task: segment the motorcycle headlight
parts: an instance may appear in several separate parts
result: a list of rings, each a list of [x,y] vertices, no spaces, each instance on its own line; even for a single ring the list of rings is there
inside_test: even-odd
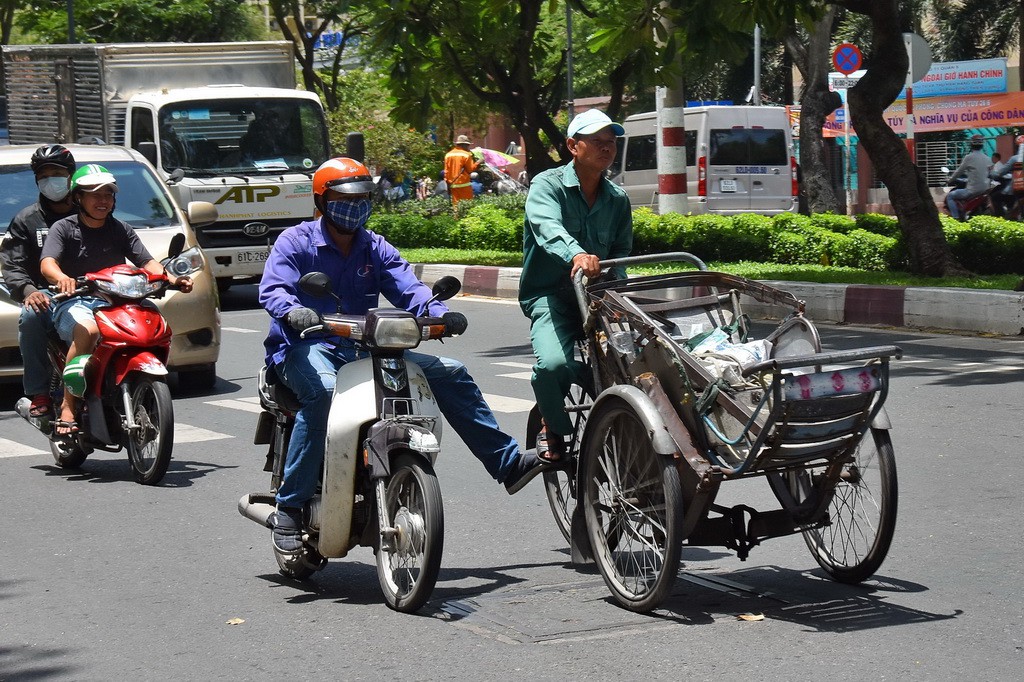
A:
[[[97,290],[117,297],[141,299],[160,289],[162,285],[161,281],[150,281],[146,274],[125,274],[120,273],[112,275],[111,281],[101,280],[96,280]]]
[[[180,277],[190,275],[203,269],[204,261],[203,255],[199,247],[193,247],[183,252],[173,259],[169,259],[164,265],[166,271],[174,277]]]
[[[412,315],[403,311],[391,310],[374,310],[367,315],[367,329],[364,335],[364,340],[379,348],[396,349],[410,349],[418,346],[421,338],[420,325]]]

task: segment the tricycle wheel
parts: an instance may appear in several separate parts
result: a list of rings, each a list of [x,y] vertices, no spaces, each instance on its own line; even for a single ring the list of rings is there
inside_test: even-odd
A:
[[[586,447],[582,455],[580,477],[587,530],[598,567],[613,596],[624,607],[635,612],[647,612],[657,607],[668,595],[674,586],[680,560],[683,507],[679,476],[673,461],[655,452],[644,425],[631,407],[622,400],[609,399],[591,414]]]
[[[383,524],[396,530],[389,547],[382,545],[377,552],[377,569],[379,581],[388,605],[398,611],[408,613],[417,611],[428,599],[436,583],[442,557],[444,526],[441,492],[435,472],[428,461],[410,453],[403,453],[395,458],[390,479],[386,487],[385,509],[388,517]]]
[[[863,437],[852,462],[845,468],[842,478],[836,487],[828,512],[829,525],[803,531],[803,537],[816,562],[836,581],[853,584],[867,579],[877,571],[887,555],[895,530],[898,502],[898,481],[893,448],[888,430],[871,428]],[[811,477],[805,472],[787,475],[790,492],[800,501],[810,493]]]

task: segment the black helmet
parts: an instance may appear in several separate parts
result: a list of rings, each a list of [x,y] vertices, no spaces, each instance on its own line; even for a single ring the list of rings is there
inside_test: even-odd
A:
[[[74,158],[70,151],[64,146],[57,144],[48,144],[40,147],[33,153],[30,163],[33,173],[38,173],[40,168],[46,165],[55,165],[67,169],[69,175],[74,173],[76,169],[76,163]]]
[[[981,135],[975,134],[970,139],[970,145],[971,149],[981,149],[984,145],[984,139]]]

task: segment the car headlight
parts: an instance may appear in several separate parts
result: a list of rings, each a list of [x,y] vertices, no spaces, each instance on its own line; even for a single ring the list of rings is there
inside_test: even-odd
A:
[[[421,331],[419,323],[411,314],[403,311],[383,309],[370,311],[367,317],[367,328],[363,338],[368,343],[379,348],[394,349],[409,349],[417,347],[421,339]]]
[[[176,257],[167,261],[164,266],[166,271],[174,277],[180,277],[190,275],[203,269],[204,263],[204,257],[199,247],[193,247],[183,252]]]
[[[95,280],[98,291],[111,295],[126,298],[141,299],[160,289],[163,284],[162,280],[150,281],[148,274],[129,274],[117,273],[112,275],[110,280]]]

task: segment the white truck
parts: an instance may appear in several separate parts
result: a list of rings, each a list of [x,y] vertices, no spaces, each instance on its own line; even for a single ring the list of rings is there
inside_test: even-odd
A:
[[[181,206],[200,199],[217,205],[219,220],[201,231],[200,242],[221,288],[260,276],[272,242],[286,228],[313,216],[312,173],[329,155],[329,141],[323,108],[316,94],[298,90],[291,42],[284,41],[183,44],[4,45],[2,49],[11,145],[99,141],[135,148],[153,163]]]

